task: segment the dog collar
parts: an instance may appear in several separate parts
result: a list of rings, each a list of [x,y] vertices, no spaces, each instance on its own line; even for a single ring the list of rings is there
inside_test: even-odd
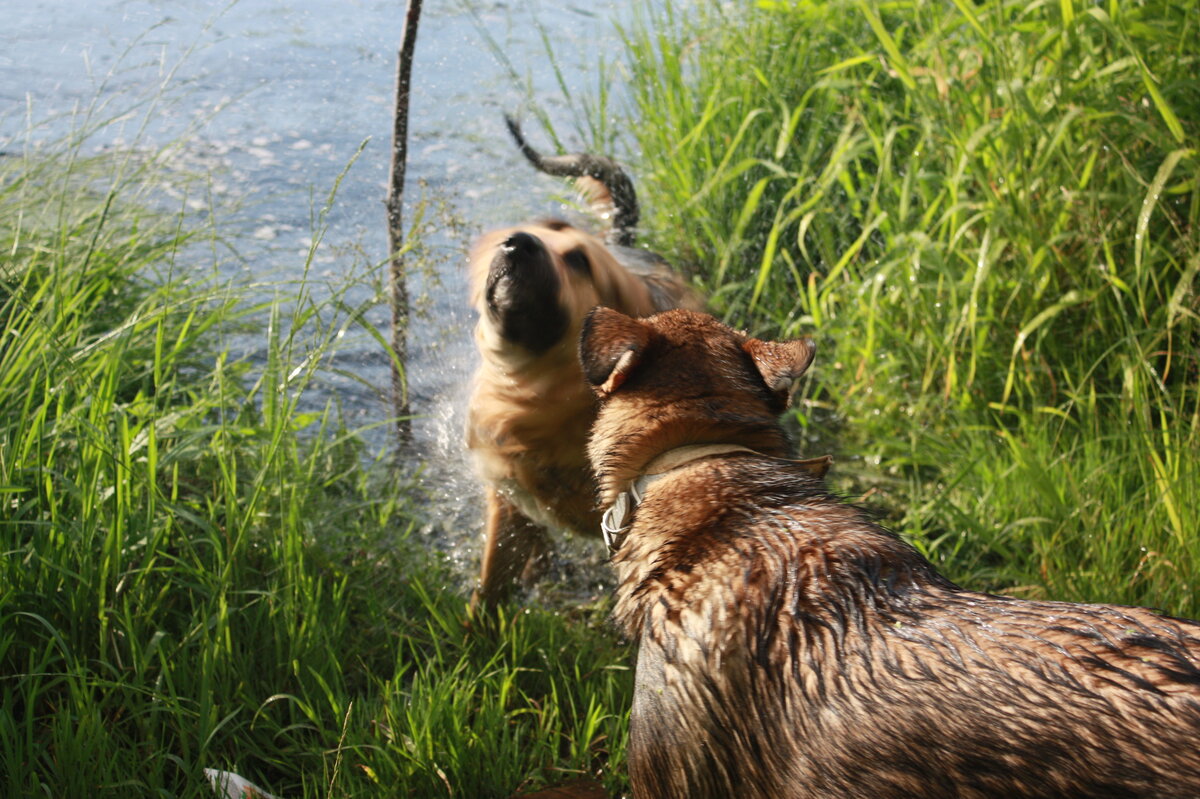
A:
[[[701,458],[712,455],[736,452],[755,452],[741,445],[688,445],[670,450],[654,458],[646,467],[644,473],[634,480],[626,490],[620,493],[612,505],[603,515],[601,521],[601,532],[610,554],[616,554],[631,526],[633,513],[641,502],[648,487],[671,471]]]
[[[646,490],[650,485],[670,472],[699,459],[713,455],[744,452],[759,455],[763,454],[743,446],[728,444],[688,445],[670,450],[652,460],[646,467],[644,472],[630,484],[629,488],[620,493],[601,519],[601,533],[611,556],[619,549],[632,524],[633,514],[642,501]],[[801,460],[778,459],[802,466],[819,477],[824,475],[832,461],[832,456],[827,455],[816,458]]]

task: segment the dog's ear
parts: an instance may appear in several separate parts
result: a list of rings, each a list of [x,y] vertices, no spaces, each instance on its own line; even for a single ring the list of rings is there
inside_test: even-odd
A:
[[[750,356],[768,388],[780,400],[781,409],[787,405],[794,381],[806,371],[814,358],[816,346],[810,338],[803,338],[798,340],[779,342],[750,339],[743,344],[743,350]]]
[[[606,396],[617,390],[637,365],[650,337],[650,329],[636,320],[610,308],[596,307],[585,317],[580,338],[580,359],[584,375],[598,396]]]

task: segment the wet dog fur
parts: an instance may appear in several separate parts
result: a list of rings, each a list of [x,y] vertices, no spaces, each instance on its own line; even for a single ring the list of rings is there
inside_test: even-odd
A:
[[[755,451],[708,455],[673,468],[647,485],[613,557],[619,580],[614,619],[639,645],[628,760],[637,799],[684,797],[807,798],[1198,797],[1200,788],[1200,624],[1139,608],[1020,600],[965,590],[947,580],[918,552],[830,493],[810,467],[787,462],[787,446],[776,420],[792,384],[813,357],[810,342],[763,342],[732,331],[705,315],[674,310],[642,321],[597,308],[583,326],[580,359],[602,405],[588,446],[605,508],[665,453],[694,444],[739,444]]]
[[[467,440],[486,486],[485,542],[480,577],[472,605],[493,605],[506,597],[517,581],[531,582],[548,543],[547,530],[564,529],[587,535],[599,535],[594,486],[584,447],[595,412],[595,398],[581,376],[576,343],[585,313],[600,304],[637,317],[676,307],[702,308],[703,301],[664,260],[646,250],[630,248],[639,212],[631,181],[613,160],[588,154],[543,157],[527,144],[515,122],[508,125],[524,155],[542,172],[584,180],[592,205],[610,219],[609,242],[560,220],[540,220],[487,233],[477,242],[470,257],[471,301],[479,316],[474,335],[481,359],[470,401]]]

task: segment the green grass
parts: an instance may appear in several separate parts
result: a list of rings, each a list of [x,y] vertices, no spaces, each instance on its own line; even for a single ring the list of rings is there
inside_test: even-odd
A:
[[[276,287],[277,301],[251,303],[249,290],[220,279],[224,232],[162,209],[163,167],[164,153],[137,148],[86,159],[86,132],[60,145],[0,160],[0,599],[0,796],[213,796],[202,769],[234,770],[281,797],[499,796],[571,773],[603,773],[616,791],[624,742],[622,720],[630,689],[625,650],[590,625],[540,608],[499,621],[487,631],[466,628],[463,579],[408,537],[420,509],[397,472],[373,462],[332,403],[316,408],[304,398],[344,331],[360,325],[365,307],[346,307],[345,290],[317,291],[309,279]],[[231,355],[233,335],[260,337],[266,356],[253,362]]]
[[[1200,259],[1200,90],[1200,10],[1194,3],[962,2],[761,2],[753,7],[703,2],[686,14],[668,1],[626,31],[633,79],[633,137],[640,156],[643,199],[656,248],[691,260],[724,317],[763,335],[815,334],[820,344],[815,379],[797,417],[813,446],[837,446],[843,483],[888,512],[890,524],[925,550],[954,578],[974,587],[1059,599],[1149,604],[1183,615],[1200,616],[1194,577],[1200,567],[1200,364],[1196,285]]]

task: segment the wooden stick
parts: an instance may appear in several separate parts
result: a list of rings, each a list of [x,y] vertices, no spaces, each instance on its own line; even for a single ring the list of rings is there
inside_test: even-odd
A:
[[[403,256],[405,237],[402,220],[403,195],[407,160],[408,122],[412,65],[422,0],[408,0],[405,25],[398,55],[395,88],[395,109],[392,144],[389,191],[386,203],[389,239],[390,299],[392,318],[392,348],[395,356],[392,365],[392,389],[399,441],[402,445],[412,442],[411,413],[407,380],[404,370],[407,359],[407,328],[409,321],[409,301]]]

